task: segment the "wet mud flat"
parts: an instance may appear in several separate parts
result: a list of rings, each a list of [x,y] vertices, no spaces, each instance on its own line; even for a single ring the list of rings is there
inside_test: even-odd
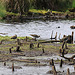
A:
[[[38,42],[40,41],[35,41],[31,39],[20,39],[20,45],[17,41],[17,39],[10,40],[10,39],[8,40],[4,40],[0,46],[0,69],[1,69],[0,71],[1,75],[3,74],[4,75],[22,75],[20,74],[25,75],[51,75],[49,74],[53,75],[52,69],[52,65],[50,63],[52,60],[53,58],[55,66],[56,67],[57,75],[66,75],[68,67],[70,69],[70,73],[74,72],[74,61],[70,61],[70,62],[66,59],[59,56],[60,55],[59,51],[62,45],[62,43],[44,43],[39,45],[39,48],[38,46]],[[68,44],[68,48],[67,50],[69,54],[70,55],[66,55],[69,56],[75,53],[74,51],[75,51],[75,49],[74,49],[75,45],[73,44]],[[62,67],[60,67],[60,64],[61,58],[64,62]],[[30,48],[30,44],[32,41],[34,46],[31,47],[33,48]],[[14,70],[13,72],[12,65],[13,63],[14,65]],[[18,48],[19,46],[19,50],[17,50]]]
[[[38,59],[40,57],[37,57],[37,62],[38,61],[40,61],[40,63],[33,63],[22,61],[13,61],[14,65],[14,71],[12,71],[12,62],[8,61],[6,61],[6,65],[4,65],[4,62],[0,62],[0,74],[3,75],[53,75],[52,68],[52,67],[49,63],[48,61],[50,60],[47,56],[47,60],[45,56],[45,59]],[[57,63],[59,62],[55,63],[55,66],[57,71],[57,75],[66,75],[67,71],[67,67],[68,68],[70,69],[70,73],[73,73],[75,71],[74,69],[74,65],[65,64],[65,62],[62,67],[63,68],[61,68],[59,63]],[[22,60],[20,59],[24,58],[22,59],[27,58],[27,61],[29,58],[29,60],[33,58],[31,57],[26,58],[28,57],[21,57],[23,58],[20,57],[18,58],[16,59],[18,59]],[[73,75],[75,74],[71,74]]]

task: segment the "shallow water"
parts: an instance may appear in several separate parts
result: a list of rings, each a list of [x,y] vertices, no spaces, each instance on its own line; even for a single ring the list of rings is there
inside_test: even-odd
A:
[[[12,69],[9,69],[10,66],[11,68],[12,62],[8,61],[7,63],[6,61],[6,66],[3,66],[3,62],[0,62],[0,75],[54,75],[52,74],[47,74],[48,71],[52,70],[52,66],[49,66],[49,65],[49,63],[43,62],[47,64],[48,64],[47,66],[23,66],[27,63],[23,62],[16,62],[15,60],[14,65],[14,66],[18,66],[22,68],[23,69],[15,69],[14,73],[13,71],[12,73]],[[57,59],[61,60],[62,58],[63,57],[60,57],[56,55],[57,56],[48,57],[50,56],[42,56],[32,57],[18,56],[17,58],[15,57],[14,59],[31,59],[44,60],[51,60],[52,59],[57,60]],[[59,71],[60,71],[64,73],[64,74],[62,75],[67,75],[65,73],[66,73],[68,68],[69,68],[71,73],[75,71],[74,69],[74,65],[63,64],[61,69],[59,64],[55,64],[56,70]],[[68,54],[67,57],[72,55],[70,54]],[[42,61],[41,63],[43,63]],[[65,59],[63,59],[63,60],[64,60]],[[63,72],[63,71],[64,71],[64,72]]]
[[[17,66],[22,67],[22,69],[15,69],[15,72],[12,72],[12,70],[8,68],[8,67],[12,65],[12,63],[11,62],[7,62],[7,66],[5,67],[1,65],[4,63],[0,63],[0,74],[5,75],[54,75],[52,74],[47,74],[48,71],[52,70],[52,67],[50,66],[25,66],[23,65],[27,63],[21,62],[15,62],[14,65]],[[60,57],[56,55],[57,56],[48,57],[50,56],[42,56],[32,57],[18,56],[17,58],[15,57],[14,59],[31,59],[44,60],[51,60],[52,59],[57,60],[57,59],[61,60],[63,58],[61,57]],[[72,65],[63,64],[62,68],[61,69],[59,64],[55,64],[56,69],[57,71],[61,71],[61,72],[66,73],[68,68],[69,68],[71,73],[74,72],[74,66]],[[68,54],[67,57],[72,55],[70,54]],[[5,71],[6,72],[3,71],[4,69]],[[62,74],[65,75],[67,74]],[[63,60],[65,60],[64,58]],[[42,61],[41,63],[43,63]],[[66,55],[65,54],[65,56],[66,56]],[[48,63],[47,62],[47,64],[48,64]],[[64,71],[65,72],[63,72],[63,71]]]
[[[35,34],[40,35],[40,38],[38,39],[49,39],[51,36],[52,30],[53,32],[53,37],[54,37],[56,32],[58,32],[57,35],[58,35],[58,37],[61,32],[61,37],[63,37],[63,35],[71,35],[72,31],[74,31],[75,33],[75,30],[70,28],[70,26],[75,25],[75,20],[65,20],[51,21],[41,21],[37,20],[39,21],[33,21],[22,23],[14,23],[10,24],[4,23],[0,23],[0,33],[8,33],[5,35],[12,36],[16,34],[19,36],[30,36],[30,34]],[[1,35],[2,35],[4,34],[0,34]],[[61,28],[58,28],[59,27]]]
[[[52,55],[54,56],[39,56],[31,57],[19,56],[14,59],[30,59],[43,60],[52,60],[50,59],[57,60],[61,60],[61,59],[65,60],[65,59],[57,55]]]
[[[0,75],[51,75],[51,74],[47,74],[48,71],[52,70],[52,67],[50,66],[36,66],[38,67],[34,66],[23,66],[24,63],[19,64],[21,63],[15,63],[16,66],[22,67],[22,69],[15,69],[14,73],[13,71],[12,73],[12,69],[9,69],[9,66],[11,66],[11,63],[8,62],[7,64],[10,64],[6,66],[2,66],[3,63],[0,63]],[[59,64],[55,64],[56,69],[57,71],[61,71],[61,72],[66,73],[68,68],[69,68],[71,73],[74,72],[74,66],[72,65],[67,65],[63,64],[62,68],[60,68]],[[63,72],[63,71],[64,71],[65,72]],[[54,74],[52,74],[52,75],[53,75]]]

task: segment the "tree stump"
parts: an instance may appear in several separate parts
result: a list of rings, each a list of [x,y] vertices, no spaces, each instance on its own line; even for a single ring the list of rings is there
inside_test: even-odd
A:
[[[4,62],[4,66],[6,66],[6,62]]]
[[[33,43],[30,43],[30,48],[33,48],[34,47]]]
[[[12,53],[11,48],[9,48],[9,53]]]
[[[63,63],[62,59],[61,58],[60,65],[61,68]]]
[[[64,52],[65,50],[63,48],[62,57],[64,57]]]
[[[27,35],[26,37],[26,43],[27,41]]]
[[[42,52],[45,53],[44,48],[42,48]]]
[[[54,66],[54,60],[52,58],[51,63],[51,65]]]
[[[17,44],[20,45],[21,45],[20,41],[21,40],[17,39]]]
[[[37,48],[39,48],[39,42],[37,45]]]
[[[21,46],[17,46],[16,50],[17,52],[21,52],[20,47]]]
[[[53,75],[57,75],[57,74],[55,66],[52,66],[53,74]]]
[[[70,72],[68,67],[67,71],[67,75],[70,75]]]
[[[14,72],[14,63],[12,63],[12,72]]]

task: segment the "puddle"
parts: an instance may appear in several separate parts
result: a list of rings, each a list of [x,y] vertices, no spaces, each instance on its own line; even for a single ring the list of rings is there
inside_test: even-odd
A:
[[[0,75],[50,75],[52,74],[47,74],[48,71],[53,69],[52,68],[51,66],[45,66],[39,67],[41,66],[36,67],[32,66],[33,67],[29,66],[31,67],[27,66],[22,66],[21,65],[22,69],[15,69],[15,71],[13,73],[12,70],[8,68],[10,66],[6,66],[6,67],[0,65]],[[60,69],[59,64],[55,64],[56,70],[59,71],[63,72],[63,70],[65,74],[67,70],[68,67],[70,70],[70,72],[74,72],[74,67],[69,65],[63,65],[62,69],[61,67]],[[19,67],[19,64],[18,65]]]

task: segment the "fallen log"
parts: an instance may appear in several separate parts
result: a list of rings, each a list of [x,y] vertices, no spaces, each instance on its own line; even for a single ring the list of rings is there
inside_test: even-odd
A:
[[[32,63],[36,63],[37,60],[31,59],[11,59],[11,61],[16,61],[21,62]],[[38,62],[37,61],[37,63],[38,63]]]
[[[49,40],[51,41],[47,41],[39,42],[40,43],[47,43],[58,42],[63,42],[59,40]]]
[[[47,66],[47,64],[37,63],[28,63],[24,64],[24,66]]]
[[[25,54],[21,53],[13,53],[10,55],[21,56],[25,56]]]

